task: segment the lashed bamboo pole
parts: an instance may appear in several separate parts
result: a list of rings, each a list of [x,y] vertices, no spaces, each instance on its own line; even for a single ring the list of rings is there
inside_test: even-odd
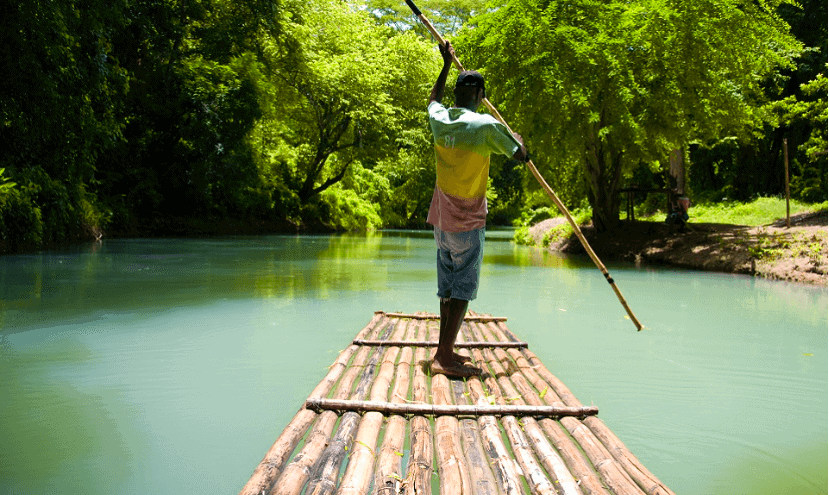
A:
[[[392,415],[387,419],[385,435],[377,459],[374,484],[374,493],[381,495],[398,495],[403,472],[401,465],[407,422],[401,415]],[[414,354],[412,347],[402,347],[400,354],[400,358],[396,368],[394,386],[389,400],[394,403],[404,403],[408,395],[412,365]],[[411,340],[415,338],[416,324],[409,324],[406,339]]]
[[[643,493],[630,475],[623,469],[622,465],[613,458],[598,438],[580,421],[571,417],[562,417],[560,423],[576,441],[600,474],[603,482],[613,493],[634,495]],[[528,361],[533,363],[530,369],[537,375],[544,378],[536,387],[544,386],[544,390],[548,391],[544,396],[544,401],[551,405],[563,405],[561,394],[568,398],[568,405],[575,407],[581,406],[580,402],[574,397],[567,387],[551,374],[535,355],[527,350],[522,354],[528,354],[533,357]],[[487,325],[496,339],[506,338],[507,332],[504,325]],[[586,485],[592,492],[601,493],[600,489],[592,483],[589,474],[582,472]],[[548,428],[551,438],[560,437],[560,432],[553,428]]]
[[[602,481],[614,493],[618,495],[638,495],[644,493],[633,479],[596,436],[580,421],[572,417],[561,417],[560,422],[577,442],[601,476]],[[529,350],[522,350],[536,373],[543,378],[548,391],[543,400],[550,405],[563,401],[559,391],[568,397],[567,404],[572,407],[578,407],[582,405],[557,378],[549,372],[540,360]]]
[[[383,314],[390,318],[401,318],[412,319],[439,320],[441,315],[426,313],[417,313],[413,314],[399,313],[393,313],[395,312],[388,313],[381,311],[375,311],[376,314]],[[481,315],[477,316],[473,315],[468,315],[464,317],[465,322],[471,320],[478,321],[507,321],[507,317],[499,317],[487,315]]]
[[[570,472],[578,481],[580,489],[587,495],[608,495],[608,491],[600,481],[597,473],[582,453],[579,446],[577,445],[559,422],[549,419],[542,419],[537,422],[551,440],[553,445],[566,463]],[[555,392],[549,390],[549,386],[535,371],[523,355],[517,349],[509,349],[508,353],[523,376],[534,387],[528,390],[514,374],[512,378],[525,401],[530,404],[544,404],[540,397],[550,394],[551,398],[555,397]],[[559,401],[553,405],[564,406],[563,402]]]
[[[461,449],[458,418],[453,415],[440,415],[435,418],[435,447],[438,463],[441,495],[474,495],[473,487],[466,464],[466,460]],[[431,389],[434,402],[438,405],[447,405],[452,404],[452,394],[448,378],[444,374],[433,375],[431,382]]]
[[[359,414],[352,412],[348,412],[341,417],[339,426],[332,440],[323,452],[315,466],[305,493],[307,495],[328,495],[334,492],[339,477],[341,464],[348,451],[353,445],[354,435],[360,422]],[[384,353],[384,348],[374,348],[368,361],[363,368],[359,381],[350,395],[353,400],[363,400],[369,392],[369,388],[374,379],[377,365]],[[395,326],[391,323],[383,332],[380,338],[386,338]]]
[[[431,495],[431,478],[433,470],[432,457],[433,448],[431,426],[428,420],[423,416],[415,416],[409,421],[410,429],[411,449],[406,478],[408,482],[405,486],[405,495]],[[414,403],[426,403],[428,394],[426,374],[423,367],[428,365],[428,354],[425,348],[418,348],[415,355],[414,374],[412,384],[412,399]],[[422,335],[428,338],[425,322],[421,322],[418,327]]]
[[[602,442],[614,458],[624,467],[626,471],[634,480],[644,492],[650,495],[674,495],[674,493],[657,478],[634,456],[614,433],[601,421],[597,418],[589,419],[582,421]]]
[[[562,457],[550,443],[542,431],[541,425],[534,418],[524,416],[520,421],[537,457],[544,466],[556,485],[563,494],[570,495],[579,495],[583,493],[576,479]],[[515,402],[523,402],[532,405],[540,405],[540,400],[524,377],[520,369],[502,349],[495,349],[493,353],[498,362],[504,367],[505,376],[498,380],[504,395],[515,398]]]
[[[473,419],[459,419],[459,425],[462,449],[466,458],[474,493],[478,495],[501,495],[501,492],[487,460],[486,454],[482,446],[482,441],[477,422]],[[452,387],[455,403],[469,405],[469,392],[466,391],[464,381],[452,381]]]
[[[399,404],[386,401],[365,401],[316,398],[308,398],[305,403],[307,408],[313,410],[349,411],[358,412],[376,412],[385,415],[395,414],[408,415],[413,414],[431,416],[449,415],[470,417],[491,415],[496,416],[517,415],[535,417],[552,417],[556,418],[567,416],[581,417],[598,414],[598,408],[594,406],[570,407],[566,406],[528,405],[506,404],[501,405],[481,404],[469,405],[447,404]]]
[[[303,406],[286,427],[266,454],[244,487],[240,490],[240,495],[260,495],[264,491],[269,490],[282,471],[290,455],[318,415]],[[326,396],[339,378],[340,378],[353,354],[358,350],[358,346],[352,345],[341,352],[338,358],[330,368],[328,373],[312,392],[311,396]],[[369,323],[358,333],[358,337],[363,338],[373,330],[379,321],[383,319],[383,315],[375,315]]]
[[[393,340],[383,341],[385,340],[376,340],[356,339],[351,343],[355,345],[372,346],[401,346],[424,347],[438,347],[439,341],[415,341]],[[455,343],[454,348],[477,348],[492,347],[515,348],[525,348],[529,345],[525,342],[496,342],[462,341]]]
[[[534,494],[556,494],[556,487],[553,483],[556,479],[551,480],[539,464],[534,455],[533,449],[524,433],[524,429],[515,416],[505,416],[500,419],[508,438],[516,460],[523,471],[524,477]],[[499,403],[505,403],[507,398],[511,401],[521,400],[509,381],[506,370],[496,357],[492,349],[484,349],[483,354],[493,375],[486,379],[490,382],[490,389]],[[473,334],[476,338],[481,339],[482,335],[480,325],[471,325]],[[531,420],[528,424],[532,427],[535,422]]]
[[[373,467],[376,456],[375,452],[378,436],[384,419],[382,414],[378,412],[368,412],[362,418],[349,459],[338,490],[338,495],[362,495],[367,493],[372,480]],[[399,346],[387,348],[376,377],[371,388],[370,399],[374,401],[387,401],[397,358],[400,351]],[[395,331],[390,339],[399,339],[404,335],[406,323],[398,318]]]
[[[541,175],[535,166],[532,160],[528,160],[526,164],[545,192],[565,217],[590,258],[602,273],[611,287],[637,329],[640,332],[643,327],[630,308],[605,266],[594,252],[567,208]],[[412,0],[406,0],[407,4],[441,46],[446,46],[446,41],[434,27],[428,19],[421,13]],[[510,133],[514,132],[493,104],[485,97],[482,102],[494,117],[504,125]],[[453,63],[460,72],[464,69],[457,56],[453,55]]]
[[[523,488],[516,465],[512,460],[501,436],[501,431],[494,415],[478,417],[478,423],[485,450],[494,474],[502,492],[507,495],[517,495],[525,493]],[[476,377],[467,380],[471,403],[479,405],[486,405],[490,403],[490,392],[484,388],[485,384],[480,377]],[[484,377],[489,375],[486,369],[486,364],[481,350],[475,348],[472,353],[477,365],[482,367],[485,371]]]
[[[285,468],[273,487],[273,494],[280,495],[298,495],[311,475],[311,470],[314,466],[328,444],[332,432],[338,419],[337,414],[331,411],[321,413],[312,433],[301,450]],[[365,364],[372,349],[363,347],[355,354],[354,358],[338,383],[334,392],[334,399],[345,398],[349,396],[352,385]],[[387,323],[387,319],[381,319],[372,333],[376,335]]]

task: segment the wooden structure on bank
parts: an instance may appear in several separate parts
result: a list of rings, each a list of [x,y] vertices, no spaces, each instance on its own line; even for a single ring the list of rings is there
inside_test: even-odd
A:
[[[583,406],[569,391],[507,327],[503,318],[467,315],[455,351],[472,357],[473,364],[484,369],[484,376],[461,380],[430,374],[429,365],[438,336],[438,316],[379,312],[340,355],[262,460],[239,495],[404,494],[420,495],[615,494],[671,494],[597,417],[598,408]]]

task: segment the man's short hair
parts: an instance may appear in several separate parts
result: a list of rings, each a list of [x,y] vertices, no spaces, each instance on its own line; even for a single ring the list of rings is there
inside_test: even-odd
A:
[[[480,88],[484,90],[484,97],[486,97],[485,81],[483,77],[479,72],[472,70],[465,70],[460,73],[457,79],[455,87],[456,90],[463,88],[470,87]]]

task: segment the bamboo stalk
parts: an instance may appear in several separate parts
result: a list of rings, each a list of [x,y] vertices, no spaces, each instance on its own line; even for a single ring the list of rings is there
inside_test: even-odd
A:
[[[303,406],[289,423],[266,454],[244,487],[240,490],[240,495],[260,495],[264,491],[270,489],[274,482],[280,475],[291,453],[318,415]],[[342,351],[330,369],[328,373],[312,392],[311,396],[326,396],[342,374],[353,354],[359,349],[353,345]],[[369,323],[358,333],[358,337],[364,337],[374,329],[378,322],[383,319],[383,315],[375,315]]]
[[[473,488],[460,443],[458,419],[454,416],[442,415],[435,418],[435,447],[438,463],[440,482],[440,495],[473,495]],[[437,406],[446,405],[452,405],[452,395],[448,378],[444,375],[439,374],[432,377],[432,393],[433,399]]]
[[[438,341],[415,341],[393,340],[372,340],[356,339],[351,343],[355,345],[372,346],[401,346],[424,347],[438,347]],[[489,342],[467,341],[465,342],[456,342],[454,348],[479,348],[492,347],[515,348],[528,348],[527,342]]]
[[[490,465],[501,490],[507,495],[518,495],[524,493],[523,488],[516,465],[512,460],[501,436],[501,431],[494,416],[490,415],[478,417],[478,422],[484,449],[490,461]],[[478,405],[489,404],[489,394],[484,390],[485,383],[478,376],[467,381],[471,403]],[[487,369],[481,350],[474,349],[472,353],[477,364]],[[486,379],[490,381],[491,377],[485,373]]]
[[[573,476],[578,480],[580,489],[587,495],[605,495],[609,493],[600,480],[598,475],[590,463],[583,455],[580,448],[559,422],[549,419],[542,419],[537,422],[550,439],[552,443],[565,462]],[[512,349],[508,351],[523,376],[535,388],[531,390],[525,390],[523,386],[518,387],[524,400],[531,404],[542,404],[541,393],[551,401],[550,405],[563,406],[564,404],[535,371],[523,355],[518,350]],[[512,381],[518,385],[521,381],[514,376]]]
[[[602,484],[596,471],[590,463],[584,456],[580,448],[559,422],[544,418],[537,422],[551,441],[556,450],[563,460],[572,476],[578,480],[580,490],[589,495],[604,495],[608,493],[606,487]],[[512,374],[511,378],[522,397],[528,404],[537,405],[546,404],[560,407],[565,406],[554,390],[540,376],[522,353],[516,349],[508,349],[507,353],[513,361],[513,366],[519,371]],[[496,339],[507,339],[514,340],[518,338],[503,324],[485,325],[489,335]],[[546,397],[546,402],[541,400],[541,396]]]
[[[650,472],[626,447],[621,441],[602,421],[597,418],[593,418],[582,422],[592,431],[595,436],[599,438],[615,459],[622,465],[627,472],[645,493],[652,495],[673,495],[675,494]]]
[[[482,441],[477,421],[470,419],[461,419],[459,424],[462,449],[466,458],[474,493],[478,495],[502,495],[490,466],[485,452],[482,446]],[[455,403],[467,405],[469,401],[469,393],[465,391],[464,381],[452,381]]]
[[[411,449],[406,478],[408,482],[405,487],[405,495],[431,495],[431,478],[433,470],[432,459],[432,439],[430,423],[424,416],[414,416],[409,423],[410,427]],[[415,403],[424,403],[427,397],[427,387],[424,369],[428,355],[425,348],[418,348],[415,355],[414,377],[412,383],[412,398]],[[425,324],[421,322],[418,326],[419,331],[428,336]]]
[[[352,447],[355,433],[360,422],[360,416],[353,412],[348,412],[341,417],[339,426],[332,440],[323,452],[310,475],[310,481],[305,492],[306,495],[327,495],[334,492],[339,477],[341,464],[345,456]],[[385,353],[383,348],[365,348],[372,349],[371,356],[363,368],[358,382],[351,394],[352,400],[362,400],[369,392],[369,386],[374,380],[377,364]],[[393,329],[395,324],[390,324],[383,329],[380,339],[386,338]]]
[[[402,471],[401,463],[407,422],[401,415],[393,415],[387,419],[385,435],[377,459],[374,485],[376,493],[380,494],[391,495],[399,493]],[[396,368],[394,384],[389,401],[395,403],[403,403],[407,398],[410,382],[410,374],[414,353],[412,347],[403,347],[400,353],[400,358]],[[415,324],[409,324],[406,337],[409,341],[414,338],[416,328]]]
[[[600,475],[603,482],[617,495],[637,495],[643,493],[637,484],[620,463],[616,461],[607,449],[585,424],[575,418],[569,417],[561,417],[560,422],[581,448]],[[530,354],[531,358],[527,360],[532,363],[532,369],[543,379],[545,386],[553,390],[554,394],[547,393],[543,400],[549,404],[562,401],[571,407],[578,407],[582,405],[559,380],[549,372],[540,360],[529,350],[522,350],[524,357]]]
[[[516,459],[533,494],[556,494],[555,486],[547,475],[535,458],[533,450],[516,416],[502,416],[501,421]],[[508,396],[511,401],[520,399],[517,392],[509,381],[506,369],[498,360],[492,350],[484,349],[483,354],[494,376],[490,376],[487,380],[493,382],[489,384],[491,393],[496,396],[496,401],[503,404]],[[482,325],[472,325],[473,334],[479,339],[483,337],[481,329]],[[526,406],[512,406],[516,407],[528,407]]]
[[[334,411],[326,411],[321,414],[313,436],[309,437],[302,449],[286,467],[274,486],[274,495],[298,495],[311,475],[311,471],[329,444],[329,440],[337,421],[338,417]],[[355,357],[351,367],[346,371],[335,392],[335,398],[347,397],[350,389],[360,370],[363,366],[369,354],[369,348],[361,348]]]
[[[422,320],[420,319],[431,320],[439,320],[440,316],[436,314],[422,313],[411,314],[401,313],[393,313],[395,312],[388,313],[381,311],[376,311],[375,314],[383,314],[390,318],[400,318]],[[468,315],[464,317],[464,321],[507,321],[507,317],[498,317],[486,315],[484,316],[478,316]]]
[[[461,416],[498,416],[517,415],[535,417],[557,417],[571,416],[580,417],[598,414],[598,408],[594,406],[573,407],[565,406],[560,407],[544,405],[535,406],[525,405],[501,405],[481,404],[469,405],[447,404],[400,404],[384,401],[371,401],[343,400],[320,398],[308,398],[305,403],[307,408],[316,411],[330,410],[335,411],[366,412],[376,412],[386,414],[438,416],[444,415]]]
[[[372,478],[373,467],[376,456],[375,451],[378,437],[383,421],[383,415],[378,412],[368,412],[361,420],[350,456],[338,490],[338,495],[362,495],[368,491]],[[399,347],[389,347],[386,351],[376,377],[371,388],[370,400],[387,401],[397,358],[400,351]],[[406,323],[402,320],[397,320],[396,329],[392,337],[399,339],[405,331]]]
[[[337,419],[336,413],[327,410],[320,417],[316,430],[320,434],[309,439],[303,448],[286,467],[274,486],[274,493],[280,495],[298,495],[311,475],[311,470],[325,450]],[[334,392],[334,399],[343,399],[349,396],[351,388],[358,375],[364,367],[372,348],[361,347],[354,357],[350,367],[345,371]],[[380,319],[371,333],[375,334],[380,333],[387,323],[387,319]]]

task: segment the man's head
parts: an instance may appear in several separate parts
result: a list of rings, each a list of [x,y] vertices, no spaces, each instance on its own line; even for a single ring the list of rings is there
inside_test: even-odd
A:
[[[459,75],[456,83],[454,92],[455,98],[455,106],[469,109],[475,111],[482,101],[486,96],[484,77],[476,71],[469,70],[467,71],[462,71]]]

